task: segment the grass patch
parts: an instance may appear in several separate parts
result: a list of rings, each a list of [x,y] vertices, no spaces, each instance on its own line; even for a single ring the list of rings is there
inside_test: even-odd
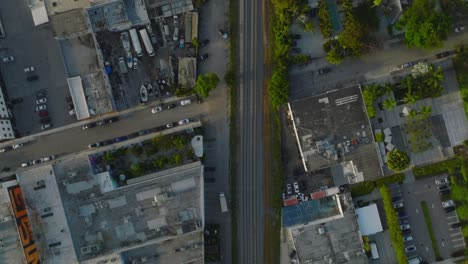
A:
[[[452,173],[459,169],[461,165],[460,159],[456,158],[451,158],[453,159],[450,159],[435,163],[423,166],[417,167],[412,168],[415,178],[419,178],[428,177],[444,173]]]
[[[441,259],[440,254],[438,246],[433,229],[432,223],[430,218],[429,211],[427,204],[425,201],[422,201],[421,204],[425,220],[429,233],[432,243],[433,250],[436,257],[436,259]]]

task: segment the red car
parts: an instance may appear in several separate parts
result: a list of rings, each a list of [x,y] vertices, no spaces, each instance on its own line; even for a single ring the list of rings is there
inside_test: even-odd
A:
[[[37,114],[41,117],[47,117],[49,115],[48,111],[41,111]]]

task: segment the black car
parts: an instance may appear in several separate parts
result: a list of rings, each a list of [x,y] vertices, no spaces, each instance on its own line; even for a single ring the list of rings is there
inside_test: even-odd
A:
[[[292,48],[291,51],[291,53],[300,53],[301,51],[301,49],[299,48]]]
[[[11,104],[18,104],[22,102],[23,102],[23,98],[21,97],[17,97],[19,98],[15,98],[11,100]]]
[[[176,104],[172,103],[174,104],[168,104],[164,107],[167,109],[168,109],[168,110],[176,107]]]
[[[35,96],[36,100],[43,98],[46,96],[46,92],[45,90],[41,90],[37,92]]]
[[[45,124],[50,122],[51,120],[51,118],[49,117],[43,117],[45,118],[41,118],[40,121],[41,124]]]
[[[29,76],[26,78],[28,82],[29,81],[35,81],[39,79],[39,76],[37,75],[32,75],[30,76]]]
[[[104,122],[107,124],[113,123],[118,121],[119,119],[116,115],[115,117],[107,118],[109,119],[104,119]]]
[[[405,229],[407,230],[402,230],[402,234],[405,236],[412,234],[411,233],[411,229]]]
[[[293,39],[297,39],[295,40],[300,39],[301,39],[301,35],[299,34],[291,34],[291,38]]]
[[[445,189],[447,190],[439,191],[440,196],[441,195],[446,195],[450,194],[450,189]]]
[[[201,41],[199,46],[202,47],[204,47],[209,44],[210,40],[209,42],[209,39],[204,39],[206,40]]]
[[[451,224],[451,228],[458,228],[462,226],[463,225],[459,222]]]
[[[202,62],[203,61],[207,59],[208,58],[208,54],[206,53],[201,55],[200,54],[199,58]]]
[[[447,213],[451,212],[455,210],[455,207],[453,206],[445,208],[444,209],[445,213]]]

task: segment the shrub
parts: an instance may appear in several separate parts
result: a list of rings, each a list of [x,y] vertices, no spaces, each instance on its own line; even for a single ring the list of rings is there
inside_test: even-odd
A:
[[[426,177],[449,172],[453,172],[461,166],[460,161],[458,158],[453,158],[451,159],[450,159],[439,162],[424,166],[418,167],[414,167],[413,169],[413,173],[416,178]]]
[[[385,177],[384,177],[375,181],[375,184],[378,188],[382,186],[387,185],[391,183],[403,182],[405,178],[405,174],[403,173],[398,173],[393,175]]]
[[[385,185],[379,188],[382,197],[385,213],[391,239],[396,255],[399,264],[408,263],[408,261],[405,252],[403,238],[395,209],[394,209],[389,190]]]
[[[382,142],[384,141],[384,137],[383,133],[377,133],[376,132],[375,137],[376,142]]]
[[[374,183],[371,181],[364,181],[351,185],[350,187],[350,191],[353,197],[362,196],[368,194],[372,192],[374,188]]]
[[[397,150],[399,149],[394,149],[394,150],[388,153],[387,158],[388,156],[387,164],[390,169],[397,171],[401,171],[407,168],[408,168],[410,161],[408,154],[405,152]]]

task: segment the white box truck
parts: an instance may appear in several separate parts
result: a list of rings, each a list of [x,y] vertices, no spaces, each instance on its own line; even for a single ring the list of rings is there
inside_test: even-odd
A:
[[[138,57],[142,57],[143,55],[142,47],[141,46],[136,29],[130,29],[130,35],[132,42],[134,50]]]
[[[153,47],[146,29],[144,28],[139,31],[139,32],[146,50],[150,57],[155,56],[154,48]]]
[[[228,211],[226,199],[224,193],[225,192],[221,192],[220,194],[220,198],[221,212],[223,213]]]

